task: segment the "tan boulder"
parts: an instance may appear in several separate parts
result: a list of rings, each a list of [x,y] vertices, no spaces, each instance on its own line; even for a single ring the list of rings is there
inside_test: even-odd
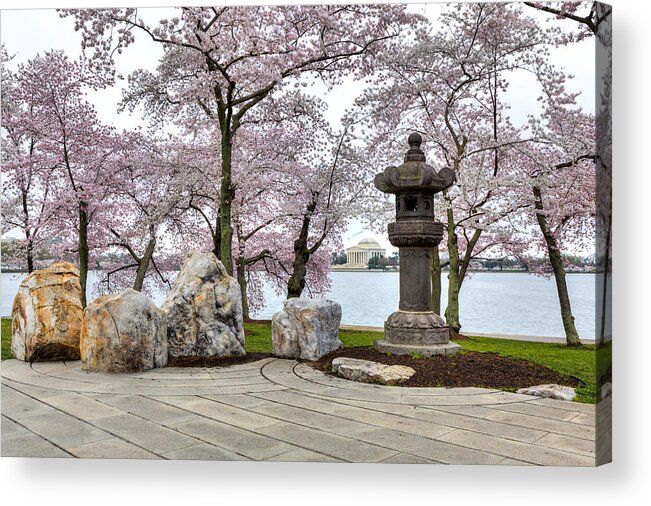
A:
[[[14,299],[12,310],[12,322],[13,326],[11,345],[12,352],[17,359],[29,362],[43,360],[79,360],[79,345],[82,319],[81,290],[78,269],[71,263],[56,263],[44,269],[32,272],[22,282]]]
[[[368,383],[373,383],[387,385],[395,385],[407,382],[415,373],[415,370],[411,367],[399,365],[387,365],[371,361],[344,357],[337,357],[332,362],[332,372],[350,380]]]
[[[167,337],[167,319],[165,313],[161,310],[145,295],[132,289],[127,289],[121,293],[103,296],[96,299],[86,307],[83,316],[80,346],[82,369],[99,372],[136,372],[162,367],[167,363],[168,350]]]

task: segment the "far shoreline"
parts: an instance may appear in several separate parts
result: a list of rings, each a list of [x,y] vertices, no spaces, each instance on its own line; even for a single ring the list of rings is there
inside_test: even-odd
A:
[[[358,272],[381,273],[400,273],[399,269],[394,270],[390,269],[383,270],[381,269],[344,268],[345,269],[330,269],[330,272]],[[522,270],[477,270],[469,269],[468,272],[473,273],[488,273],[501,274],[505,273],[508,274],[512,273],[529,274],[535,275],[537,274]],[[28,274],[28,270],[12,269],[1,269],[0,274]],[[576,274],[598,274],[594,271],[579,271],[575,272],[566,272],[567,275]],[[92,269],[88,272],[96,272],[101,270]],[[553,274],[550,272],[545,272],[541,274]],[[448,272],[448,270],[444,268],[443,273]]]

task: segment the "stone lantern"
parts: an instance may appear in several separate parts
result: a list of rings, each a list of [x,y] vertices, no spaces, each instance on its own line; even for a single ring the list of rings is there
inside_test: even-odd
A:
[[[456,353],[459,349],[458,345],[449,342],[449,330],[442,318],[432,311],[431,286],[431,263],[432,249],[440,243],[443,233],[443,224],[435,220],[433,208],[434,195],[451,186],[455,178],[454,172],[447,168],[438,171],[428,164],[421,148],[422,138],[418,133],[412,133],[408,139],[410,148],[406,153],[403,164],[398,167],[390,167],[375,176],[374,185],[382,192],[396,195],[396,221],[388,225],[389,239],[392,245],[399,248],[400,262],[400,295],[399,310],[388,316],[384,326],[384,340],[375,340],[375,348],[380,351],[401,355],[416,353],[425,356]]]

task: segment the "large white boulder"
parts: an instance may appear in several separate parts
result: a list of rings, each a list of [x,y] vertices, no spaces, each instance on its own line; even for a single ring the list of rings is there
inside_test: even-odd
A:
[[[344,346],[338,337],[342,312],[339,304],[333,301],[323,299],[319,300],[304,298],[292,298],[285,301],[283,310],[273,315],[272,320],[272,353],[278,357],[299,358],[309,360],[316,360],[325,355]]]
[[[245,342],[241,292],[237,280],[228,274],[224,266],[213,253],[205,253],[196,251],[187,255],[172,289],[160,308],[167,314],[167,329],[169,353],[170,357],[200,356],[204,357],[213,356],[224,357],[245,355]]]
[[[407,381],[415,374],[415,370],[411,367],[399,365],[387,365],[371,361],[342,357],[337,357],[332,362],[332,372],[347,379],[360,382],[381,384],[386,385],[394,385],[403,383]]]
[[[128,289],[119,294],[114,294],[98,297],[84,309],[80,346],[82,369],[99,372],[137,372],[162,367],[167,364],[167,334],[166,315],[145,295],[132,289]]]
[[[566,386],[562,386],[557,384],[546,384],[544,385],[539,385],[517,390],[517,393],[561,400],[572,401],[576,395],[574,388]]]
[[[79,358],[79,345],[82,316],[81,291],[78,268],[69,263],[56,263],[47,268],[35,271],[28,275],[21,283],[14,299],[12,310],[12,329],[11,348],[16,359],[26,361],[49,360],[75,360]]]

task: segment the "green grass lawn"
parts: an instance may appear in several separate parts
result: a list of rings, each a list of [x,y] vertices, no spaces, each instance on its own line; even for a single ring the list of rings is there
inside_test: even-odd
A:
[[[541,343],[481,337],[471,337],[457,342],[463,351],[490,352],[506,357],[528,360],[545,366],[563,375],[577,378],[581,382],[576,389],[578,402],[593,403],[597,401],[597,388],[596,381],[605,371],[610,363],[612,346],[608,344],[597,354],[594,346],[587,346],[580,348],[569,348],[561,344]],[[262,323],[246,323],[245,327],[246,331],[246,352],[271,352],[271,325]],[[382,337],[382,332],[340,330],[340,338],[345,347],[364,346],[373,346],[374,340]]]
[[[492,352],[507,357],[528,360],[545,366],[563,375],[571,376],[579,380],[580,384],[576,389],[577,396],[575,401],[587,403],[596,403],[598,396],[597,380],[606,370],[611,361],[612,344],[608,343],[597,354],[595,346],[586,346],[579,348],[569,348],[561,344],[539,343],[481,337],[473,337],[458,342],[463,350],[481,352]]]
[[[575,377],[581,382],[576,389],[578,402],[593,403],[598,400],[597,380],[606,370],[611,362],[612,345],[608,344],[597,353],[594,346],[587,346],[580,348],[568,348],[559,344],[539,343],[481,337],[472,337],[458,342],[463,351],[490,352],[506,357],[528,360],[545,366],[563,375]],[[271,325],[267,323],[246,323],[246,352],[271,352]],[[382,332],[340,330],[340,338],[345,347],[373,346],[373,341],[382,337]],[[11,336],[11,318],[2,318],[2,359],[13,358],[10,348]]]
[[[248,352],[272,352],[271,325],[266,323],[245,323],[246,338],[245,343],[245,350]],[[365,331],[345,330],[341,329],[339,337],[345,347],[368,346],[372,346],[375,339],[381,338],[382,333]]]
[[[11,318],[7,317],[2,317],[1,320],[1,360],[9,359],[14,357],[11,351],[11,339],[12,323]]]

